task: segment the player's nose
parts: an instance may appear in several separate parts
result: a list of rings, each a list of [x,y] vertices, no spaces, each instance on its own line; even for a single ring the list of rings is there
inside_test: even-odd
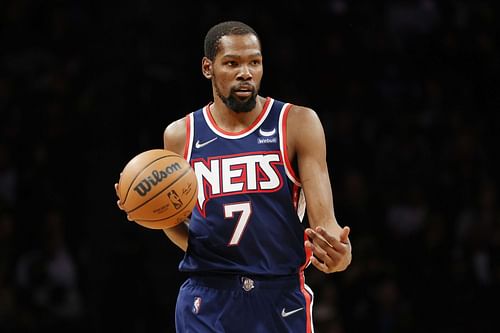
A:
[[[240,67],[240,70],[238,74],[238,79],[243,80],[249,80],[253,78],[253,76],[248,66],[243,65],[243,66]]]

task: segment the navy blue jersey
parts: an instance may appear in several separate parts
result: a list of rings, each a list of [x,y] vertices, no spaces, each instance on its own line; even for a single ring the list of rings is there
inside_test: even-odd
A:
[[[301,223],[305,208],[305,202],[301,193],[301,184],[288,158],[286,148],[286,118],[291,105],[267,97],[264,107],[255,121],[246,129],[236,133],[228,132],[217,126],[210,112],[210,105],[189,114],[186,119],[187,135],[184,157],[189,161],[197,176],[198,186],[198,201],[190,219],[188,249],[179,267],[181,271],[199,273],[228,273],[273,276],[294,274],[300,272],[308,264],[309,256],[304,246],[304,227]]]

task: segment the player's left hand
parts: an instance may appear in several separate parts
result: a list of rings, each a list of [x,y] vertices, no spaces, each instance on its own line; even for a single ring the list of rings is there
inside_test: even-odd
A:
[[[351,261],[351,251],[348,237],[350,230],[346,225],[341,231],[338,239],[327,231],[322,227],[316,227],[315,229],[307,228],[306,233],[309,238],[310,239],[305,241],[305,246],[312,250],[311,263],[318,269],[326,273],[330,273],[345,270]]]

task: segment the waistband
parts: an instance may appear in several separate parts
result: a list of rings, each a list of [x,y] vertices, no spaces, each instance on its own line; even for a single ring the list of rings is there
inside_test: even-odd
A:
[[[260,289],[294,288],[300,286],[300,273],[282,276],[261,276],[238,274],[193,274],[189,276],[189,280],[194,284],[216,289],[236,289],[241,288],[246,291],[249,291],[255,288]]]

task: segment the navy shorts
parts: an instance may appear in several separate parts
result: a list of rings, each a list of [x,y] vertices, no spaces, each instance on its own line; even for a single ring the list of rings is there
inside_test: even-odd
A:
[[[310,289],[304,283],[304,277],[302,273],[291,276],[272,278],[249,277],[240,275],[224,275],[192,276],[181,286],[177,301],[175,319],[177,333],[244,333],[248,332],[255,333],[308,333],[313,332],[311,315],[312,311],[313,295]]]

